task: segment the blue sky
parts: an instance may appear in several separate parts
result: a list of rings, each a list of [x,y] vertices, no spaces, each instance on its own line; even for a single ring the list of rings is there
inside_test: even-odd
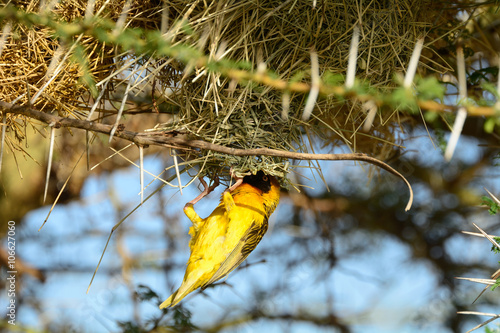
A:
[[[85,184],[81,201],[56,206],[48,222],[41,231],[37,231],[47,214],[49,206],[30,213],[18,231],[18,255],[27,262],[47,270],[48,280],[43,284],[28,279],[24,293],[32,293],[42,301],[43,315],[39,316],[36,311],[26,305],[19,312],[19,322],[34,328],[45,322],[66,321],[69,317],[74,328],[83,332],[118,332],[117,321],[127,321],[133,318],[134,309],[129,294],[139,284],[147,285],[165,299],[180,284],[183,274],[183,266],[188,257],[188,236],[189,220],[181,213],[184,203],[195,197],[200,191],[194,186],[187,187],[182,197],[176,188],[165,187],[161,193],[163,208],[156,196],[147,202],[122,224],[113,237],[89,293],[86,290],[112,227],[120,218],[139,203],[139,171],[134,167],[107,174],[91,175]],[[220,319],[222,313],[238,314],[237,309],[245,305],[248,298],[254,297],[255,288],[271,289],[284,283],[292,289],[289,294],[276,296],[266,300],[265,306],[271,311],[287,309],[292,312],[299,308],[306,309],[316,314],[326,313],[328,305],[342,315],[343,320],[353,324],[354,332],[446,332],[441,321],[441,313],[447,309],[446,302],[458,295],[447,295],[436,289],[438,283],[431,267],[427,263],[411,260],[409,250],[397,240],[387,235],[377,237],[372,254],[350,255],[331,270],[323,261],[309,258],[289,272],[280,259],[300,256],[300,248],[292,248],[281,257],[271,255],[273,248],[288,242],[295,232],[281,221],[291,213],[291,203],[285,197],[271,219],[270,230],[257,249],[248,259],[250,266],[233,272],[227,279],[227,285],[207,289],[204,294],[194,293],[185,300],[185,304],[192,313],[193,323],[205,326]],[[351,162],[321,162],[322,169],[332,185],[341,188],[346,179],[368,182],[366,172]],[[303,322],[289,326],[281,322],[260,321],[239,327],[240,332],[251,332],[261,330],[281,332],[285,329],[291,332],[331,332]],[[484,260],[490,245],[482,239],[471,240],[458,235],[450,244],[463,254],[462,260]],[[428,138],[422,136],[409,146],[426,152],[425,158],[428,163],[439,163],[442,159],[441,153],[433,147]],[[131,255],[140,257],[141,268],[131,270],[128,282],[122,275],[123,261],[118,254],[119,245]],[[194,207],[201,217],[208,215],[217,203],[219,195],[223,189],[219,189]],[[181,248],[173,256],[166,250],[169,244],[164,236],[165,228],[179,236]],[[355,237],[345,240],[339,237],[336,241],[336,251],[340,253],[349,246],[348,242],[364,242],[369,235],[359,232]],[[156,175],[163,168],[162,159],[152,156],[145,159],[145,168]],[[141,303],[138,310],[142,318],[148,318],[160,312],[152,303]],[[457,151],[456,159],[475,159],[475,149]],[[114,188],[113,194],[123,209],[119,217],[109,195],[109,188]],[[174,271],[167,277],[159,267],[166,264],[174,264]],[[488,190],[498,194],[498,183],[487,182]],[[414,320],[421,314],[428,317],[425,327]],[[320,252],[325,245],[319,240],[311,252]],[[481,290],[480,286],[465,282],[464,288]],[[325,190],[322,183],[309,183],[319,191]],[[416,192],[415,201],[426,200],[426,195]],[[165,217],[173,221],[180,217],[182,223],[165,223]],[[67,266],[67,270],[56,272],[51,267]],[[383,180],[399,181],[396,177],[384,175]],[[482,221],[489,221],[486,213],[477,217]],[[471,231],[471,223],[467,221],[463,229]],[[465,291],[457,297],[471,297]],[[319,271],[323,274],[321,280],[316,279]],[[468,147],[475,147],[476,142],[469,142]],[[0,306],[4,306],[5,298],[1,298]],[[152,178],[145,176],[146,184]]]

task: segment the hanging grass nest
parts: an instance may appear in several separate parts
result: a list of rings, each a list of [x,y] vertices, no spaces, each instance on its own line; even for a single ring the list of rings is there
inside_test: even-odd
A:
[[[225,58],[250,64],[252,70],[271,69],[277,78],[290,82],[311,82],[311,52],[317,52],[320,75],[341,83],[346,70],[352,31],[356,24],[361,26],[357,78],[383,90],[389,90],[395,85],[393,77],[396,72],[404,72],[417,39],[428,34],[432,26],[446,18],[433,1],[400,1],[392,2],[374,1],[363,7],[352,1],[321,1],[314,8],[312,1],[244,1],[197,2],[189,5],[184,1],[167,1],[164,7],[173,21],[183,19],[188,21],[191,32],[175,38],[180,43],[196,43],[211,58],[217,60]],[[307,121],[300,120],[308,95],[300,94],[286,95],[281,91],[248,83],[238,83],[200,68],[181,80],[181,92],[168,95],[167,100],[179,106],[179,120],[171,129],[182,129],[192,137],[221,145],[245,149],[265,147],[289,151],[314,152],[310,139],[317,138],[321,145],[331,147],[346,145],[353,151],[367,153],[385,160],[401,143],[395,133],[405,116],[393,111],[381,114],[368,133],[358,131],[367,116],[360,103],[334,98],[318,99],[311,118]],[[209,168],[217,168],[221,165],[237,167],[237,171],[262,170],[270,174],[284,177],[287,165],[281,158],[261,157],[238,157],[206,152],[197,161]],[[442,61],[433,63],[432,71],[442,72],[451,69]]]
[[[178,59],[136,54],[83,34],[74,46],[60,43],[51,29],[41,26],[28,27],[18,23],[4,46],[0,61],[3,65],[0,71],[0,100],[25,104],[47,81],[52,80],[32,106],[46,112],[56,111],[62,116],[86,119],[95,100],[88,88],[88,78],[95,80],[98,91],[103,91],[94,120],[111,122],[118,112],[123,92],[144,97],[142,102],[126,102],[124,114],[147,110],[172,113],[171,121],[156,125],[156,130],[175,131],[192,138],[224,146],[244,149],[264,147],[288,151],[313,152],[318,143],[329,150],[341,146],[382,159],[390,157],[402,144],[399,133],[406,116],[396,110],[380,110],[368,132],[359,131],[368,113],[357,100],[335,96],[318,98],[310,118],[301,120],[308,94],[281,91],[268,86],[232,79],[211,69]],[[404,73],[417,39],[438,40],[453,28],[460,6],[444,9],[441,4],[431,0],[372,1],[362,5],[355,1],[157,1],[96,1],[92,9],[87,2],[72,0],[55,4],[54,11],[59,20],[70,21],[92,15],[118,22],[123,19],[123,28],[136,28],[161,31],[173,45],[191,45],[211,60],[228,61],[228,66],[236,64],[241,68],[289,82],[312,82],[311,57],[314,52],[318,56],[319,74],[326,82],[343,85],[353,28],[359,25],[360,35],[356,77],[362,83],[385,93],[395,86],[394,73]],[[187,171],[191,168],[202,169],[201,174],[218,174],[229,180],[229,166],[238,175],[259,170],[284,178],[290,165],[283,158],[260,156],[234,156],[206,150],[193,150],[182,155]],[[452,69],[429,45],[423,50],[421,74],[442,73]],[[26,11],[40,12],[38,1],[13,1],[14,5]],[[6,122],[22,138],[22,130],[16,129],[14,116]],[[56,56],[63,69],[56,72],[50,63]],[[60,61],[67,54],[71,57],[82,56],[85,61]]]

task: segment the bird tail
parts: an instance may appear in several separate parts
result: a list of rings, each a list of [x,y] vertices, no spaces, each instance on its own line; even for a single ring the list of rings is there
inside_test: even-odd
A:
[[[166,300],[162,303],[160,304],[159,308],[161,309],[173,306],[172,303],[172,302],[175,297],[177,293],[177,291],[176,291]]]
[[[190,281],[184,281],[177,291],[176,291],[166,300],[160,305],[160,309],[166,308],[168,307],[172,307],[178,304],[183,298],[196,289],[199,287],[195,285],[196,281],[197,280],[192,280]]]

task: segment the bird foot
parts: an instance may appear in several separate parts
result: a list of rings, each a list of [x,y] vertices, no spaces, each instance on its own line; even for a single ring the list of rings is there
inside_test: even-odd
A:
[[[186,203],[185,208],[189,205],[193,205],[195,204],[214,190],[219,184],[219,178],[215,175],[213,182],[214,183],[210,186],[209,187],[202,177],[199,177],[199,179],[204,188],[204,191],[194,199]]]
[[[235,179],[236,179],[236,182],[234,184],[224,191],[225,192],[231,192],[241,185],[243,181],[243,177],[237,177],[234,172],[233,168],[231,166],[230,171],[230,176]]]

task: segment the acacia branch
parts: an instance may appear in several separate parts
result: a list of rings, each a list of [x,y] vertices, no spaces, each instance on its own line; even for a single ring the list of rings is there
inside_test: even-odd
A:
[[[215,60],[211,57],[204,54],[191,45],[172,43],[158,35],[156,31],[151,31],[134,28],[135,33],[125,28],[120,34],[116,33],[115,22],[101,17],[69,22],[55,20],[52,13],[29,13],[9,5],[0,9],[0,20],[6,21],[10,20],[30,26],[35,25],[48,27],[59,34],[59,38],[71,44],[75,37],[84,34],[111,45],[120,46],[127,50],[133,50],[136,55],[144,54],[153,55],[157,57],[165,57],[174,58],[184,63],[200,68],[206,68],[238,82],[252,82],[283,91],[305,94],[310,92],[312,84],[304,82],[292,82],[278,77],[269,69],[262,71],[243,70],[237,62],[229,62],[225,59]],[[388,95],[380,94],[373,94],[357,92],[356,89],[348,89],[343,85],[333,85],[321,80],[318,84],[319,94],[323,96],[338,96],[342,98],[352,98],[362,102],[373,101],[377,106],[390,105]],[[432,100],[424,100],[414,95],[415,104],[418,108],[432,112],[445,113],[456,110],[456,106],[443,104]],[[469,116],[494,116],[499,113],[494,106],[480,106],[465,104],[465,108]],[[137,39],[137,31],[141,32],[141,37]]]
[[[300,160],[318,160],[341,161],[363,161],[377,166],[399,177],[407,184],[410,193],[410,197],[405,210],[409,210],[412,204],[413,198],[413,192],[410,184],[403,175],[384,162],[362,153],[337,154],[319,154],[301,153],[265,148],[243,149],[234,148],[223,146],[200,140],[195,140],[180,136],[176,136],[174,133],[161,131],[155,132],[139,133],[125,130],[123,126],[119,127],[113,136],[127,140],[141,146],[147,146],[151,145],[168,147],[183,150],[191,150],[194,148],[213,151],[235,156],[269,156]],[[39,111],[27,106],[14,105],[0,100],[0,107],[3,113],[8,113],[20,115],[40,121],[46,124],[52,125],[56,128],[64,127],[77,128],[108,135],[111,133],[113,126],[91,121],[62,117]]]

